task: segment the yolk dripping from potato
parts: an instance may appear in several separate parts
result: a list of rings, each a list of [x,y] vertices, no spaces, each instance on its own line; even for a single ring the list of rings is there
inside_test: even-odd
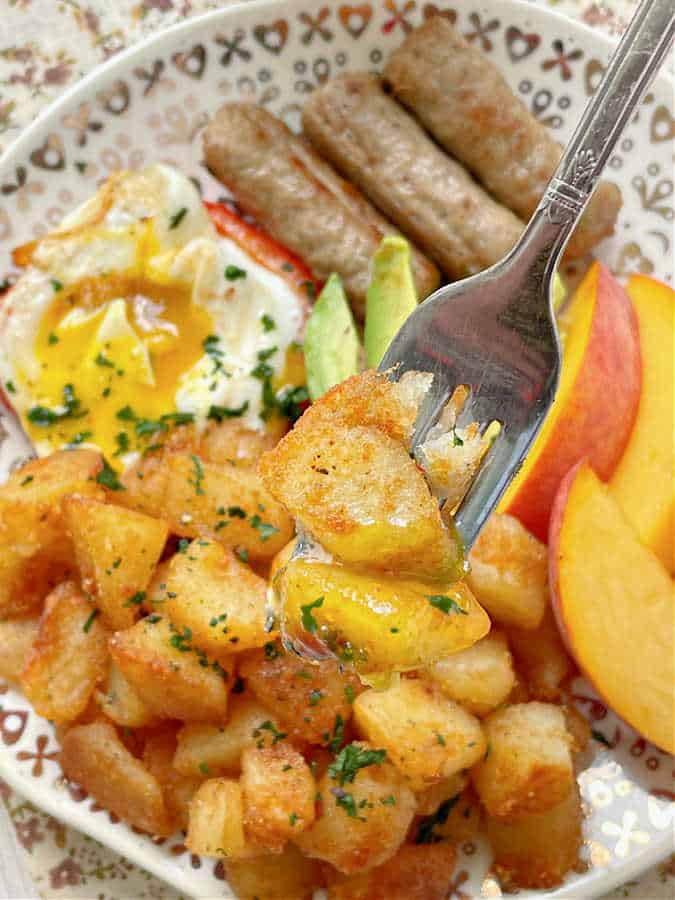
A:
[[[112,463],[124,452],[146,448],[150,444],[161,441],[160,417],[176,411],[176,393],[181,377],[204,355],[204,342],[212,332],[212,320],[207,311],[193,303],[189,286],[159,285],[146,279],[121,275],[83,281],[71,288],[56,289],[54,301],[44,316],[36,340],[36,356],[40,364],[40,379],[31,387],[41,407],[59,412],[58,421],[43,422],[47,414],[29,416],[28,433],[36,440],[47,440],[56,447],[67,443],[89,441],[98,445]],[[120,418],[117,414],[126,408],[126,413]]]

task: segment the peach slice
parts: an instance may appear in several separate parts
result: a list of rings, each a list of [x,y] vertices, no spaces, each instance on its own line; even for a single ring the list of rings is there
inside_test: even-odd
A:
[[[605,266],[596,261],[591,267],[576,291],[566,317],[569,324],[566,336],[560,387],[554,404],[520,472],[508,489],[498,510],[514,515],[540,540],[546,541],[551,507],[559,484],[570,468],[582,458],[587,458],[594,469],[604,481],[610,477],[622,454],[632,428],[640,398],[641,376],[640,348],[636,315],[627,294]]]
[[[634,304],[638,318],[643,370],[643,386],[636,420],[625,451],[610,481],[610,488],[615,499],[633,525],[641,541],[653,550],[662,562],[671,572],[675,571],[675,552],[673,544],[675,533],[674,511],[675,503],[675,377],[675,292],[668,286],[643,275],[632,275],[629,280],[626,289]]]
[[[668,573],[652,551],[642,545],[606,486],[596,476],[585,460],[571,470],[560,485],[552,510],[549,547],[550,575],[554,609],[560,630],[580,668],[614,711],[646,738],[664,750],[674,753],[673,719],[674,657],[673,641],[675,602],[672,582]]]

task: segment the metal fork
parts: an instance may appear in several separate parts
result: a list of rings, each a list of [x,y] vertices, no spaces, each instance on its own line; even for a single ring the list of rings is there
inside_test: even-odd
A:
[[[498,419],[503,428],[469,491],[456,512],[455,522],[468,550],[524,460],[554,400],[561,370],[561,349],[551,302],[551,285],[556,266],[614,148],[669,48],[675,29],[675,7],[672,0],[643,0],[616,50],[600,84],[585,111],[538,206],[517,245],[503,260],[482,273],[440,289],[417,309],[394,338],[379,368],[396,379],[409,370],[434,373],[434,381],[418,418],[412,447],[419,446],[455,387],[463,383],[472,389],[468,406],[473,420],[485,423]]]

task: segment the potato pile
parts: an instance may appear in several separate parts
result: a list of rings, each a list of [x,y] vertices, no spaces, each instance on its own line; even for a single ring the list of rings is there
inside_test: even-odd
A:
[[[418,464],[409,455],[409,441],[422,389],[411,382],[394,385],[372,372],[352,378],[317,402],[279,444],[230,420],[201,433],[181,426],[121,477],[92,449],[70,449],[24,465],[0,490],[0,678],[18,683],[38,713],[57,724],[63,771],[113,813],[140,830],[163,837],[184,829],[190,851],[222,859],[233,890],[242,898],[301,900],[323,884],[332,900],[442,900],[447,894],[457,844],[469,840],[485,822],[505,887],[553,887],[576,862],[581,838],[581,812],[573,756],[587,741],[587,725],[564,703],[563,682],[572,672],[549,613],[544,548],[511,517],[493,516],[473,551],[471,575],[456,583],[462,555]],[[331,556],[287,562],[294,526],[296,516]],[[280,589],[288,632],[325,658],[310,660],[286,652],[281,644],[271,581]]]

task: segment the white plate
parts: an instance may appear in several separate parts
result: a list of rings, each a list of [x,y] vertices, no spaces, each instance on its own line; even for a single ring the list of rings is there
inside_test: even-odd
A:
[[[304,96],[325,79],[344,69],[377,69],[409,28],[438,11],[455,19],[460,29],[497,63],[518,95],[563,141],[569,136],[611,50],[610,42],[586,28],[543,9],[508,0],[452,3],[350,2],[288,1],[241,4],[191,20],[121,54],[73,87],[31,125],[0,161],[0,274],[12,274],[11,248],[42,234],[75,205],[87,198],[103,178],[116,168],[136,168],[157,160],[172,163],[193,176],[207,200],[226,194],[202,166],[200,133],[209,115],[226,99],[249,98],[267,106],[295,128]],[[672,789],[673,759],[645,742],[612,715],[580,679],[576,700],[611,748],[596,740],[579,780],[586,808],[585,841],[586,874],[571,874],[563,887],[551,893],[521,892],[520,897],[567,896],[594,897],[627,880],[671,853],[675,812]],[[131,830],[63,783],[55,756],[58,747],[51,726],[35,714],[19,692],[0,684],[0,776],[37,806],[85,832],[192,896],[232,896],[222,879],[222,865],[188,855],[179,836],[158,843]],[[625,201],[615,236],[601,245],[598,253],[620,277],[637,270],[671,282],[673,204],[671,91],[665,79],[655,84],[611,162],[606,176],[620,185]],[[463,846],[452,880],[452,895],[499,897],[501,889],[487,873],[489,857],[483,844]],[[0,478],[26,450],[16,433],[5,435],[0,420]],[[27,202],[26,183],[42,187]]]

